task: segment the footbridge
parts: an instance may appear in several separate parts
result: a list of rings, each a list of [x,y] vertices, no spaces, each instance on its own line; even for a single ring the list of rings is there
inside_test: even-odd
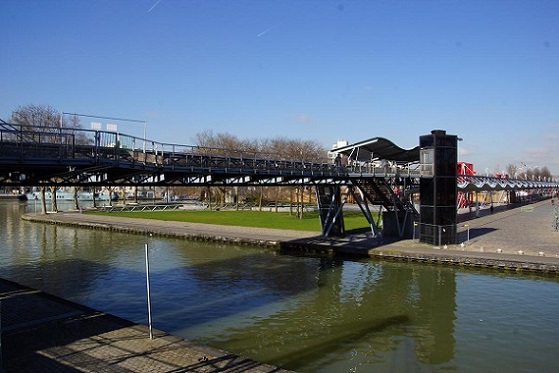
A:
[[[335,163],[286,158],[285,155],[164,143],[108,131],[65,128],[23,126],[0,121],[0,187],[60,187],[67,186],[90,187],[147,186],[310,186],[315,187],[323,235],[344,235],[343,206],[349,199],[357,204],[367,219],[374,234],[380,233],[378,221],[373,220],[372,208],[379,207],[383,210],[383,232],[390,235],[405,236],[424,213],[417,210],[418,196],[429,194],[430,183],[438,178],[436,164],[432,146],[420,146],[408,150],[400,148],[387,139],[374,138],[334,150],[342,157]],[[446,197],[456,209],[457,191],[528,190],[539,193],[550,192],[558,187],[557,183],[550,181],[505,180],[494,177],[470,175],[466,177],[456,174],[456,159],[447,159],[455,173],[451,176],[452,193]],[[427,180],[426,186],[421,190],[421,180]],[[436,133],[428,136],[437,138]]]

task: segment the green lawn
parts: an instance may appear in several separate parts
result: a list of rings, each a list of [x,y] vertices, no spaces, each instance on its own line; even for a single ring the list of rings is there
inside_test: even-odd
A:
[[[306,212],[303,219],[298,219],[295,215],[291,215],[287,212],[242,211],[172,211],[118,212],[95,212],[95,214],[100,214],[110,216],[119,216],[133,218],[152,219],[170,221],[178,221],[200,223],[223,225],[285,229],[321,232],[320,224],[317,212]],[[346,231],[357,231],[369,228],[368,224],[363,215],[359,212],[344,212],[344,219]]]

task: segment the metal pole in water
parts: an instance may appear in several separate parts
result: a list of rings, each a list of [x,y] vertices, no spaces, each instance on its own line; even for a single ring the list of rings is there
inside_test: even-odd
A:
[[[149,332],[149,339],[153,339],[152,323],[151,308],[150,284],[149,265],[148,249],[148,245],[146,242],[145,244],[145,251],[146,269],[146,273],[147,295],[148,316]]]

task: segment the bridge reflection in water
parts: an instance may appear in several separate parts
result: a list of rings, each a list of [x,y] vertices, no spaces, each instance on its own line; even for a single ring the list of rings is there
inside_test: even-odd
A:
[[[417,360],[423,364],[432,365],[451,362],[454,355],[454,343],[455,297],[456,289],[454,275],[451,271],[439,271],[433,268],[421,270],[421,275],[394,265],[368,264],[322,259],[315,270],[316,280],[309,283],[305,293],[298,297],[303,299],[297,305],[275,313],[270,317],[256,318],[247,328],[232,328],[223,347],[235,350],[243,350],[247,340],[253,339],[257,341],[258,355],[271,363],[297,370],[303,368],[307,371],[320,371],[321,365],[338,365],[354,353],[355,362],[362,360],[383,360],[385,356],[396,350],[411,352],[408,348],[411,341]],[[294,285],[292,279],[284,285]]]

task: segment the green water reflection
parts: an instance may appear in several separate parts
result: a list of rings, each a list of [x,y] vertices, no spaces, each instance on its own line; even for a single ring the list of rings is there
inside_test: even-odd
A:
[[[417,364],[435,365],[452,361],[454,351],[453,325],[455,318],[455,297],[456,287],[454,273],[427,267],[415,271],[385,263],[364,263],[321,259],[317,275],[315,287],[289,301],[282,309],[260,315],[252,313],[249,320],[228,327],[213,336],[212,340],[216,345],[244,353],[275,364],[298,370],[314,371],[327,369],[333,371],[353,366],[383,364],[384,358],[390,352],[398,350],[400,344],[413,344],[412,350],[406,352],[416,355]]]

